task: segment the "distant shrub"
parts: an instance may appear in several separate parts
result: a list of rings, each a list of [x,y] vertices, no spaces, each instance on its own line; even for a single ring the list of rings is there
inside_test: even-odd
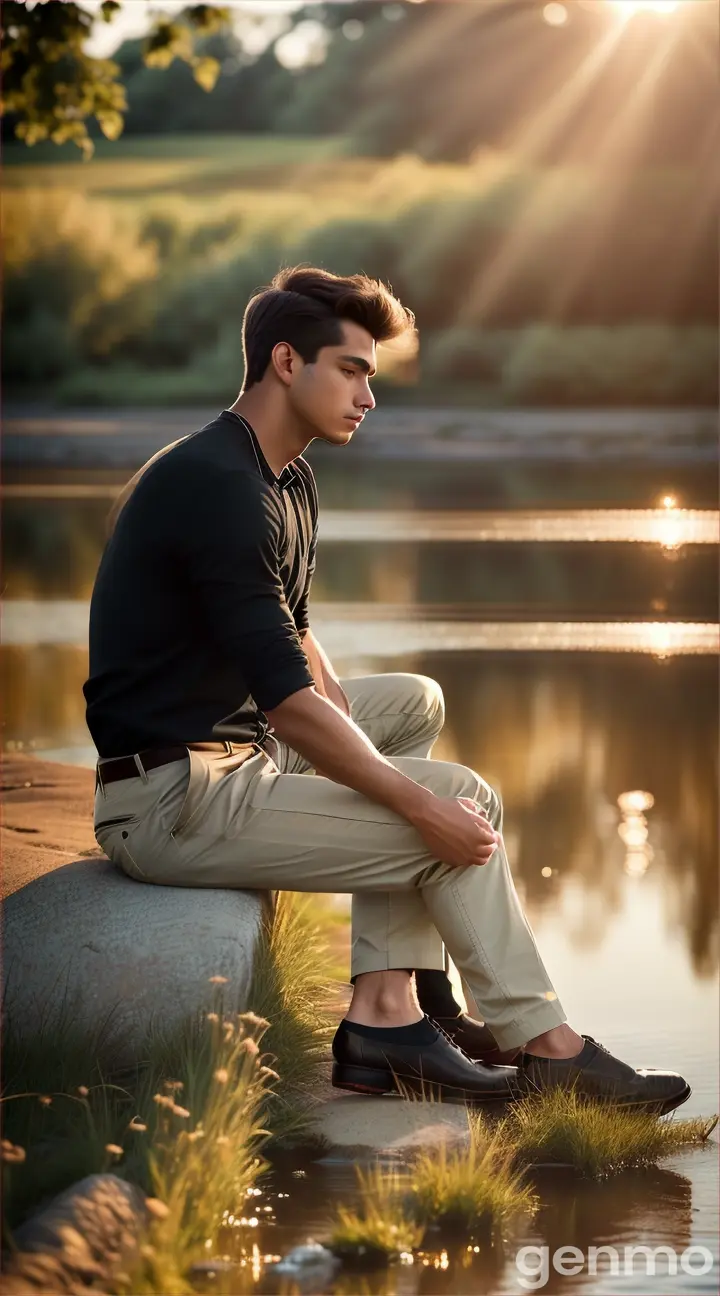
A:
[[[240,334],[233,326],[227,326],[219,334],[212,346],[198,352],[191,364],[174,367],[149,368],[132,361],[101,367],[86,367],[75,369],[58,384],[56,396],[59,403],[67,407],[159,407],[187,404],[216,406],[224,401],[232,403],[242,384],[243,368]]]
[[[464,383],[500,384],[504,366],[517,340],[517,332],[513,330],[485,330],[459,326],[432,335],[423,347],[422,366],[423,379],[429,382],[457,381]]]
[[[562,328],[540,324],[518,332],[518,339],[502,370],[502,384],[508,402],[527,405],[547,404],[572,405],[616,404],[627,405],[685,404],[694,406],[713,405],[718,399],[718,330],[702,326],[674,328],[662,325],[631,325],[620,327],[592,327]]]
[[[69,369],[79,353],[90,359],[107,355],[128,333],[136,332],[147,303],[142,290],[154,280],[158,265],[154,246],[142,243],[133,221],[117,215],[107,204],[95,203],[79,193],[72,194],[59,190],[30,190],[6,194],[3,215],[5,310],[6,315],[5,346],[6,375],[10,380],[33,377],[53,378]],[[23,355],[27,347],[36,355]]]

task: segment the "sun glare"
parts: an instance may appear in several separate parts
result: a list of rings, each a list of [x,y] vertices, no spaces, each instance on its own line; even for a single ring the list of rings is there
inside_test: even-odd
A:
[[[611,0],[612,7],[619,11],[624,18],[630,18],[635,14],[643,11],[661,14],[670,14],[678,8],[679,0]]]

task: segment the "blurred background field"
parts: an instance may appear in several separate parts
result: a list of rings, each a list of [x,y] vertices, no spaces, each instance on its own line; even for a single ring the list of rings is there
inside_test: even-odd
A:
[[[128,102],[124,133],[111,141],[94,131],[95,156],[86,163],[73,143],[20,145],[5,126],[5,395],[12,401],[73,406],[202,404],[241,382],[240,323],[245,301],[283,262],[316,261],[341,274],[362,269],[388,280],[418,315],[419,356],[385,356],[378,387],[388,402],[483,407],[704,407],[717,401],[717,241],[711,163],[719,134],[713,111],[712,4],[686,0],[673,12],[624,14],[615,2],[544,5],[533,3],[352,3],[231,7],[233,22],[198,42],[202,57],[216,59],[218,82],[209,94],[179,59],[166,68],[144,66],[141,38],[126,38],[114,53]]]

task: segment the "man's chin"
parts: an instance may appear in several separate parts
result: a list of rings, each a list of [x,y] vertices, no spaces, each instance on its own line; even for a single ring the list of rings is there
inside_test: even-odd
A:
[[[321,434],[323,439],[332,444],[337,444],[342,445],[346,444],[352,439],[355,429],[349,422],[343,427],[331,429]]]

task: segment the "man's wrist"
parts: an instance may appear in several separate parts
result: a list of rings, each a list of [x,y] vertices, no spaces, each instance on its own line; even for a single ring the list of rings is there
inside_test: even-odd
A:
[[[437,798],[431,790],[407,778],[408,788],[402,787],[394,801],[393,809],[412,824],[418,828],[430,818]]]

